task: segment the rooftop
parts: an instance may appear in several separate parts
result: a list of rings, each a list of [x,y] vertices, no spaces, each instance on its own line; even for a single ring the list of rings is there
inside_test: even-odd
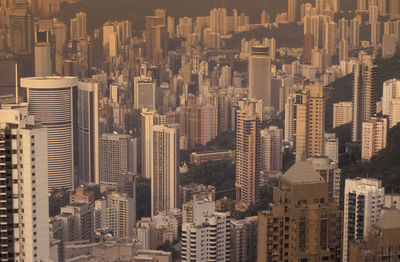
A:
[[[283,178],[287,180],[291,183],[299,184],[308,183],[317,183],[325,181],[309,162],[305,161],[297,161],[283,176]]]
[[[393,207],[391,208],[385,212],[383,214],[376,224],[379,228],[384,229],[400,229],[400,210],[397,209]]]

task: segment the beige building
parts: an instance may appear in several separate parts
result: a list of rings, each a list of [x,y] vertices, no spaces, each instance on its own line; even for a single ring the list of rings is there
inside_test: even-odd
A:
[[[106,223],[107,227],[113,231],[115,237],[121,238],[133,236],[133,232],[136,219],[136,199],[130,197],[125,193],[119,193],[113,192],[107,195],[107,208]]]
[[[349,123],[352,121],[352,102],[340,102],[338,103],[334,103],[333,106],[333,128]]]
[[[152,132],[150,152],[151,157],[151,211],[152,217],[161,211],[165,211],[176,208],[179,208],[179,160],[180,162],[179,153],[179,125],[156,125],[152,127]]]
[[[336,203],[329,200],[328,189],[328,184],[313,167],[311,164],[305,161],[299,161],[280,178],[278,187],[274,188],[273,199],[270,210],[258,213],[258,240],[257,261],[287,261],[291,262],[304,261],[312,262],[321,261],[339,261],[341,254],[341,223],[342,213],[338,211]]]
[[[368,122],[363,122],[362,127],[362,149],[361,156],[362,160],[368,160],[379,151],[385,148],[387,143],[388,123],[388,119],[381,117],[371,117]]]
[[[249,104],[243,109],[237,111],[237,130],[236,153],[236,179],[235,183],[236,191],[236,208],[239,210],[245,210],[258,202],[258,196],[259,182],[261,167],[261,137],[260,135],[261,121],[258,115],[255,111],[255,104]]]
[[[306,85],[301,92],[296,94],[296,102],[297,100],[296,109],[296,161],[304,160],[311,156],[322,155],[324,151],[323,148],[323,142],[325,127],[325,99],[322,85]]]

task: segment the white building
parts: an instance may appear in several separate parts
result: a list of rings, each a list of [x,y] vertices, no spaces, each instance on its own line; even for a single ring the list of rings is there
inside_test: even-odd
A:
[[[338,103],[334,103],[333,106],[333,128],[349,123],[352,121],[352,102],[340,102]]]
[[[261,145],[262,170],[267,173],[273,171],[282,171],[282,150],[283,146],[282,144],[283,134],[283,130],[275,126],[271,126],[261,131],[261,139],[262,147]]]
[[[387,144],[388,124],[388,119],[384,117],[371,117],[369,121],[362,123],[362,141],[361,160],[368,160],[379,151],[385,148]]]
[[[200,217],[192,219],[198,223],[182,223],[182,236],[181,243],[182,247],[181,258],[182,261],[196,261],[203,262],[230,261],[230,213],[214,212],[209,215],[205,215],[198,213]]]
[[[48,163],[48,181],[49,191],[61,188],[74,189],[74,152],[73,148],[74,136],[74,117],[73,96],[73,91],[78,85],[78,79],[74,77],[49,77],[45,78],[39,77],[33,77],[31,78],[21,78],[21,86],[27,89],[27,97],[29,105],[29,114],[34,116],[36,121],[47,128],[48,141],[47,145]]]
[[[152,217],[161,211],[165,211],[176,208],[179,208],[179,165],[180,161],[179,152],[179,125],[156,125],[152,127],[151,146],[150,145],[151,167],[151,211]]]
[[[2,197],[0,201],[1,219],[5,224],[6,229],[0,231],[0,237],[3,241],[0,249],[3,257],[10,258],[20,261],[45,261],[50,257],[49,250],[49,218],[48,195],[47,132],[46,128],[35,125],[34,117],[28,115],[27,104],[20,106],[6,106],[9,108],[0,110],[0,177],[2,182],[0,186]]]
[[[385,201],[385,191],[380,181],[376,179],[362,178],[356,178],[354,179],[346,179],[344,193],[344,209],[343,232],[343,262],[347,262],[349,249],[349,246],[353,241],[362,240],[366,238],[371,225],[379,220],[381,213],[381,209]]]
[[[134,228],[136,221],[136,199],[130,197],[125,193],[119,193],[113,192],[107,195],[107,218],[106,223],[107,227],[113,230],[114,236],[120,238],[132,237],[134,232]]]

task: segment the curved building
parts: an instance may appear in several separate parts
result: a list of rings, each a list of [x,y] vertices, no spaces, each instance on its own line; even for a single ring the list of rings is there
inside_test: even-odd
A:
[[[47,128],[48,138],[48,183],[49,191],[62,188],[73,189],[74,185],[74,154],[73,149],[74,139],[73,135],[74,125],[74,112],[73,95],[78,83],[78,79],[74,77],[49,77],[45,78],[39,77],[34,77],[30,78],[21,78],[21,86],[27,89],[27,97],[29,105],[29,114],[35,116],[36,121]]]

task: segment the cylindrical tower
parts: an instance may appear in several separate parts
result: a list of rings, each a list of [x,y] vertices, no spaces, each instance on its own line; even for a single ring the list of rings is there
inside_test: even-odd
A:
[[[48,138],[48,179],[49,191],[62,188],[74,189],[74,154],[73,150],[74,138],[74,91],[77,87],[79,80],[75,77],[34,77],[30,78],[21,78],[21,86],[27,89],[27,97],[29,105],[29,114],[34,115],[36,121],[47,128]]]

